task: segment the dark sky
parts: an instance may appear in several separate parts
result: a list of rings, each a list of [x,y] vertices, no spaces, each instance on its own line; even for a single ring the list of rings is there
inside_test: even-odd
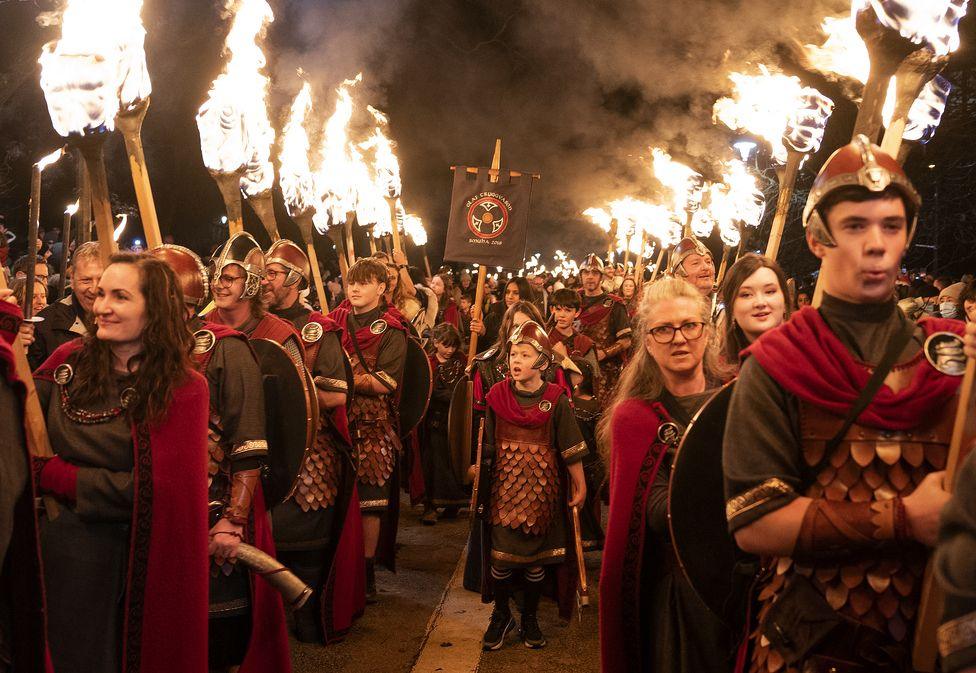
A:
[[[849,0],[817,0],[810,2],[703,0],[492,0],[270,0],[277,17],[266,43],[273,77],[273,117],[277,127],[300,83],[294,71],[300,66],[310,74],[321,119],[332,110],[337,83],[363,70],[365,81],[359,100],[384,109],[391,115],[391,134],[399,145],[407,208],[428,222],[431,260],[440,259],[449,203],[452,164],[487,164],[495,136],[503,138],[503,166],[542,173],[534,193],[528,253],[564,249],[576,254],[605,247],[601,234],[578,214],[584,208],[626,195],[653,197],[657,187],[643,161],[650,145],[660,145],[708,175],[729,152],[730,133],[710,123],[711,104],[727,91],[726,73],[761,61],[795,71],[789,44],[820,41],[817,27],[824,16],[845,12]],[[207,0],[145,0],[148,58],[155,92],[143,136],[162,230],[204,252],[223,207],[217,191],[202,164],[194,115],[222,64],[220,53],[228,23],[221,19],[222,2]],[[56,35],[56,29],[38,27],[37,14],[57,6],[55,2],[0,0],[0,211],[15,230],[24,228],[30,163],[60,143],[51,126],[39,86],[36,58],[42,44]],[[976,95],[971,85],[954,93],[949,117],[956,120],[908,165],[929,205],[923,226],[964,230],[973,223],[962,199],[956,214],[954,195],[972,193],[970,107],[956,102]],[[822,151],[804,168],[781,258],[791,272],[803,272],[814,266],[803,245],[798,218],[805,187],[829,152],[849,139],[855,111],[838,86],[798,71],[808,84],[818,85],[838,103]],[[73,161],[65,161],[45,178],[44,224],[56,226],[73,187]],[[134,208],[135,201],[120,138],[106,144],[110,186],[117,211]],[[952,62],[958,78],[972,80],[971,20],[964,22],[964,45]],[[941,263],[962,274],[973,259],[958,255]],[[770,205],[775,201],[776,183],[765,170]],[[912,260],[932,265],[931,254],[922,249]],[[932,156],[946,157],[935,170],[927,168]],[[769,168],[766,156],[759,157],[758,168]]]

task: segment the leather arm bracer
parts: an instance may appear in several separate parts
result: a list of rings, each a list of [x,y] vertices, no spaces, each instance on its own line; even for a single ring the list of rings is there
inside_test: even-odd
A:
[[[231,474],[231,489],[229,503],[224,509],[223,517],[232,523],[243,526],[247,524],[255,491],[260,481],[261,469],[250,469],[235,472]]]
[[[853,551],[879,548],[886,545],[912,539],[902,498],[897,497],[890,500],[858,503],[815,498],[806,510],[792,556],[799,561],[829,560],[848,556]]]

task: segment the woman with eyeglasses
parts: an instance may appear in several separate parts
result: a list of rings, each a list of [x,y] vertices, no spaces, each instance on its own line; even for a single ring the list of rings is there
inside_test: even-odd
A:
[[[667,517],[668,485],[673,457],[684,428],[711,394],[727,377],[711,339],[710,304],[688,281],[667,277],[647,286],[637,310],[638,332],[643,338],[622,373],[614,398],[598,429],[601,446],[610,450],[610,509],[601,576],[600,624],[603,672],[612,673],[647,671],[698,672],[732,671],[733,636],[700,601],[682,575],[670,539]]]

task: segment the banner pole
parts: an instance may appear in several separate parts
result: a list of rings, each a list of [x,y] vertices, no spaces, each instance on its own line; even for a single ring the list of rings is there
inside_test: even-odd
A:
[[[483,317],[483,310],[486,278],[487,276],[487,268],[483,263],[479,267],[476,287],[475,302],[472,308],[472,319],[480,321]],[[501,138],[495,140],[495,147],[488,179],[493,183],[499,182],[499,175],[501,151]],[[474,358],[477,354],[477,336],[472,332],[470,340],[467,359],[469,365],[473,362]]]

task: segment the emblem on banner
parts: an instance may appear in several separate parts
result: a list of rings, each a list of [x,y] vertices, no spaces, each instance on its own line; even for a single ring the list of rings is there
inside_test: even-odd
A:
[[[466,222],[468,229],[480,239],[492,239],[501,235],[507,228],[509,221],[509,210],[505,203],[497,197],[492,195],[483,193],[473,199],[467,211]]]

